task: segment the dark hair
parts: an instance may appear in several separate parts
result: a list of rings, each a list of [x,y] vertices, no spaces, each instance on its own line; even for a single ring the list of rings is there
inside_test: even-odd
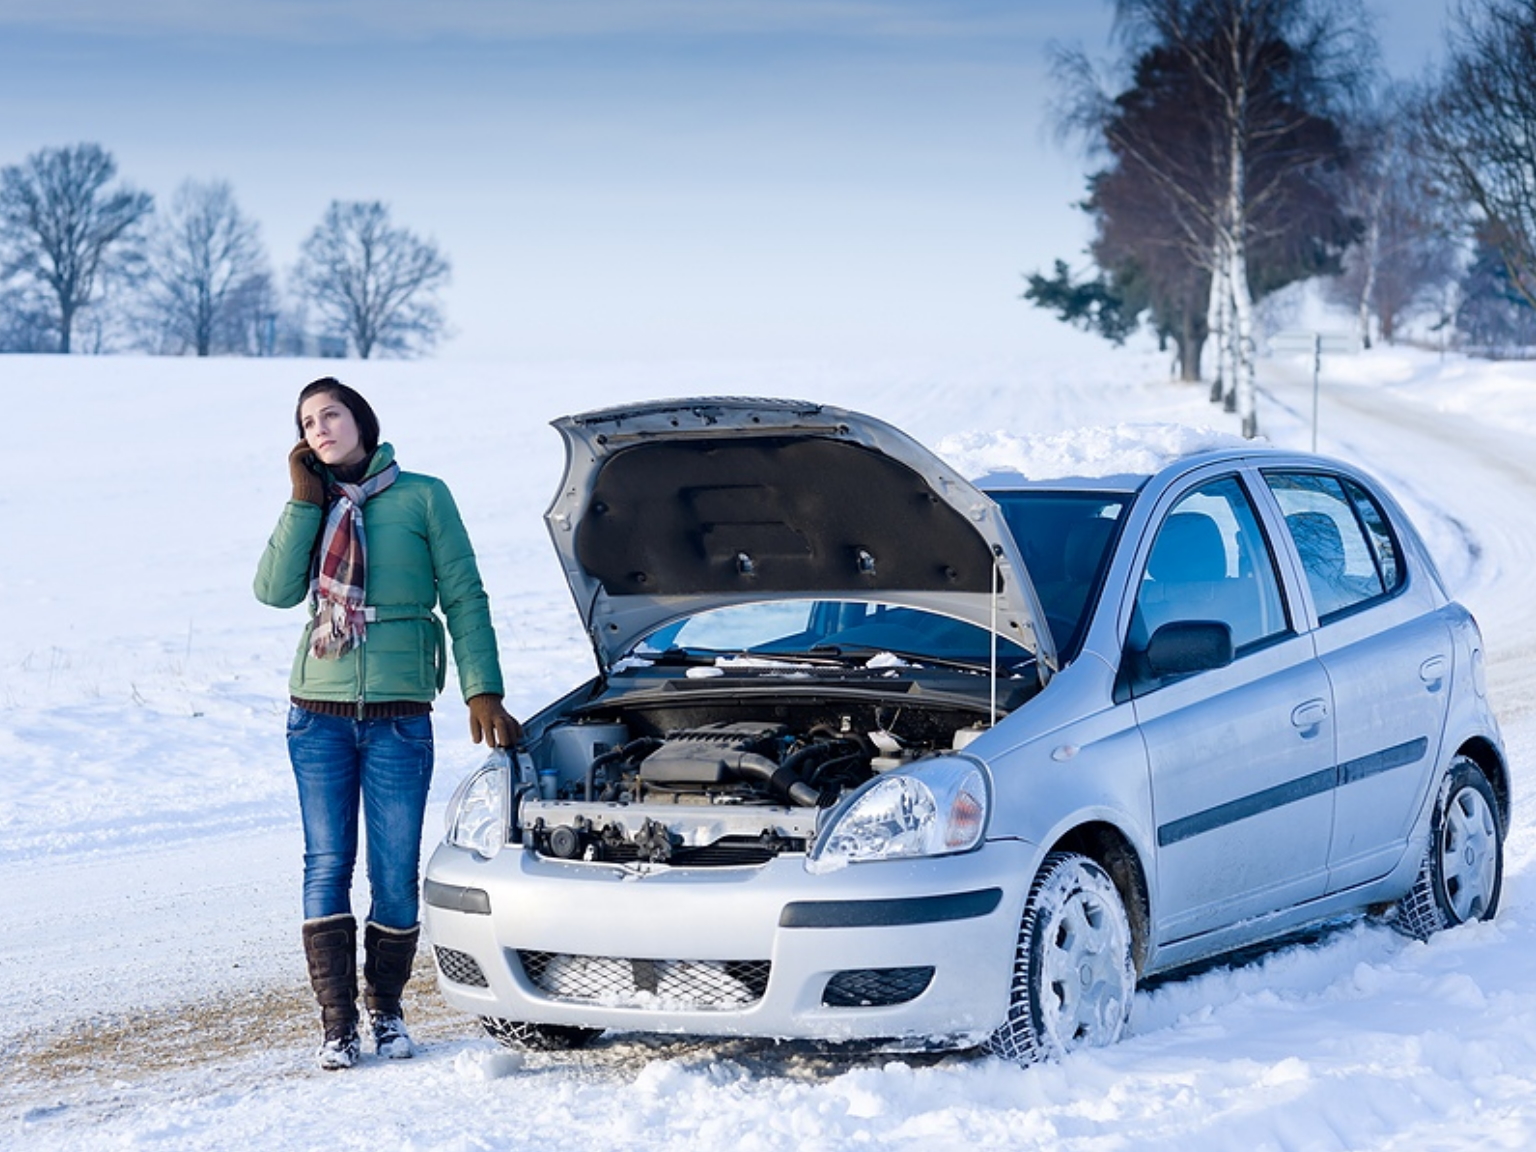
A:
[[[333,377],[326,376],[318,379],[305,386],[299,396],[295,411],[296,428],[300,439],[306,438],[302,422],[302,408],[306,400],[318,394],[332,395],[349,410],[358,426],[362,449],[370,456],[376,451],[379,442],[380,428],[378,418],[371,407],[361,394]]]

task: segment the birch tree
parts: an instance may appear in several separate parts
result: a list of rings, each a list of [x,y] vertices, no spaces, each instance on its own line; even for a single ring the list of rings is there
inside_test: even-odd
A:
[[[1328,116],[1337,99],[1366,74],[1370,53],[1362,14],[1354,0],[1116,0],[1117,31],[1131,47],[1170,52],[1192,80],[1208,120],[1204,158],[1188,151],[1189,161],[1179,165],[1146,138],[1121,137],[1116,142],[1174,208],[1172,215],[1196,259],[1203,259],[1211,274],[1211,315],[1227,318],[1218,326],[1219,358],[1230,370],[1229,403],[1240,416],[1244,436],[1257,436],[1253,254],[1257,242],[1278,237],[1279,216],[1320,207],[1330,196],[1325,186],[1342,150],[1318,147],[1333,124]],[[1335,239],[1339,255],[1350,238],[1343,234]],[[1200,178],[1188,178],[1193,163]]]
[[[1068,95],[1060,101],[1059,126],[1110,156],[1111,165],[1090,177],[1086,209],[1097,218],[1097,234],[1090,251],[1116,293],[1127,283],[1149,300],[1159,331],[1178,342],[1183,378],[1198,379],[1202,344],[1213,334],[1217,343],[1212,397],[1235,409],[1247,374],[1245,425],[1256,431],[1252,400],[1252,301],[1294,280],[1337,271],[1354,229],[1342,207],[1338,175],[1348,156],[1328,100],[1332,87],[1319,81],[1327,37],[1309,27],[1298,0],[1241,3],[1237,0],[1139,0],[1121,4],[1116,26],[1129,64],[1128,82],[1116,96],[1109,96],[1084,53],[1058,53],[1055,76]],[[1253,7],[1269,11],[1277,3],[1285,19],[1248,29]],[[1247,359],[1244,366],[1237,293],[1246,289]]]

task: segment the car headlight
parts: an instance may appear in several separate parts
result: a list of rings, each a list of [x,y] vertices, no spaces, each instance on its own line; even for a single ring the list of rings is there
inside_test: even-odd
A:
[[[981,761],[965,756],[946,756],[878,776],[827,813],[805,862],[807,870],[816,873],[830,872],[855,862],[938,856],[968,851],[983,840],[990,807],[990,776]]]
[[[510,762],[507,753],[497,750],[482,767],[461,782],[446,810],[446,840],[453,846],[470,849],[485,858],[493,857],[506,842],[510,788]]]

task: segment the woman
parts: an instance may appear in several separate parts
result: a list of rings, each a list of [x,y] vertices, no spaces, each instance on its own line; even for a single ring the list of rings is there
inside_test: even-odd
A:
[[[435,478],[399,470],[391,445],[379,442],[379,421],[362,395],[328,376],[304,387],[295,412],[299,440],[287,458],[293,491],[261,559],[254,584],[258,600],[288,608],[308,599],[310,616],[292,666],[287,741],[298,789],[305,841],[302,932],[309,974],[322,1012],[325,1039],[316,1057],[322,1069],[350,1068],[359,1058],[355,920],[349,903],[360,810],[365,824],[371,905],[364,931],[364,996],[376,1052],[391,1059],[414,1054],[400,1006],[418,940],[419,845],[433,762],[431,703],[444,684],[446,663],[442,621],[432,609],[443,608],[474,741],[509,747],[520,735],[519,723],[502,708],[503,685],[488,604],[468,537],[447,486]]]

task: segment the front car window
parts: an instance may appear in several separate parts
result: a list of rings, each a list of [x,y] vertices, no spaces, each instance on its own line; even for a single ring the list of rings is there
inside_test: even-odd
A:
[[[1281,508],[1302,564],[1319,619],[1325,621],[1385,595],[1401,579],[1396,548],[1379,508],[1362,489],[1335,476],[1319,473],[1265,473],[1265,477]]]
[[[642,640],[631,655],[646,661],[670,653],[725,657],[758,656],[783,660],[799,656],[826,658],[847,657],[851,663],[863,663],[884,653],[919,663],[926,657],[937,662],[971,664],[985,670],[991,657],[991,637],[987,630],[967,622],[917,608],[878,602],[834,600],[785,600],[729,606],[700,613],[670,624]],[[1011,668],[1033,661],[1031,652],[999,636],[996,649],[1000,663]]]
[[[1202,486],[1178,501],[1158,529],[1137,595],[1129,640],[1133,650],[1143,651],[1155,630],[1166,624],[1181,621],[1210,621],[1224,623],[1230,628],[1234,653],[1238,656],[1290,631],[1271,554],[1250,500],[1236,477],[1227,477]]]
[[[999,504],[1010,532],[1019,548],[1044,613],[1060,659],[1069,660],[1078,647],[1124,515],[1132,496],[1120,493],[1040,491],[997,491],[988,493]]]

